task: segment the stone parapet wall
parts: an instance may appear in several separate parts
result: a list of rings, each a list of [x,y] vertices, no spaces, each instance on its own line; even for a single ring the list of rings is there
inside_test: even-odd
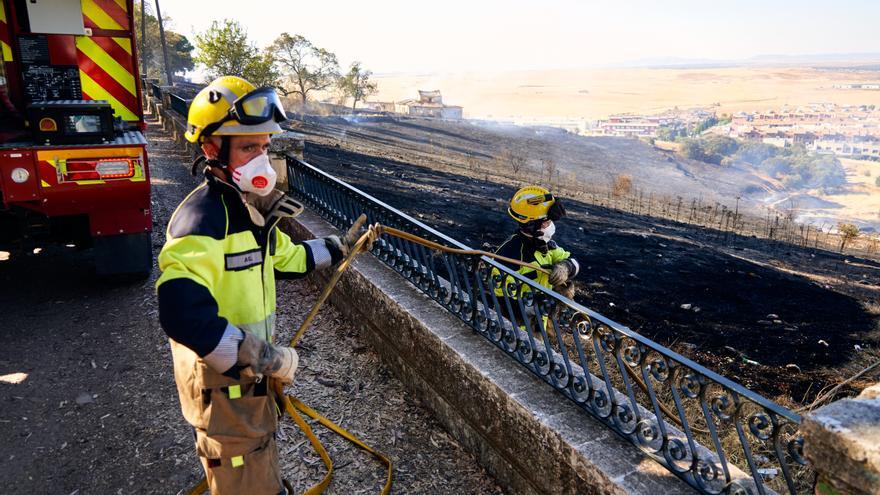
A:
[[[837,401],[814,411],[805,417],[801,427],[804,438],[804,453],[818,474],[815,494],[820,495],[880,495],[880,383],[866,389],[856,398]]]

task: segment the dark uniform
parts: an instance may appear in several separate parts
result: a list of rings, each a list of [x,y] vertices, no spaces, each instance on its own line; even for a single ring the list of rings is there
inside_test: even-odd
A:
[[[499,255],[532,264],[536,267],[547,269],[560,262],[567,260],[574,264],[575,270],[571,277],[575,277],[580,267],[568,251],[557,245],[555,241],[544,242],[543,240],[528,236],[517,230],[495,253]],[[549,275],[531,268],[507,263],[499,259],[499,262],[541,285],[549,289],[553,288],[549,281]],[[531,292],[531,288],[523,283],[518,294],[508,294],[512,300],[513,315],[507,315],[516,320],[516,324],[524,329],[526,319],[533,314],[534,305],[526,308],[526,315],[522,312],[515,301],[525,292]],[[504,276],[503,286],[495,288],[495,295],[501,298],[504,294],[504,287],[515,282],[513,276]],[[492,269],[493,278],[501,273],[498,269]],[[547,316],[543,315],[543,326],[547,321]]]

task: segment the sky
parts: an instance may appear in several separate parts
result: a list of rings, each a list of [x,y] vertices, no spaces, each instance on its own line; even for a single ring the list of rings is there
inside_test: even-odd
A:
[[[393,0],[324,0],[302,1],[280,0],[166,0],[160,3],[163,15],[173,18],[171,28],[193,39],[195,34],[208,28],[213,20],[235,18],[246,28],[251,39],[262,48],[283,32],[303,35],[316,45],[336,53],[343,67],[356,60],[375,73],[529,70],[600,67],[667,58],[732,60],[767,54],[880,53],[880,0],[742,0],[719,2],[708,0],[612,0],[436,0],[432,2]]]

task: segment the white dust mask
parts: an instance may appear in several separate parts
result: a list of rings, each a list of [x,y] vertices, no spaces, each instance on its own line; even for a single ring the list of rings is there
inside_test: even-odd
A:
[[[271,165],[269,158],[267,154],[260,154],[245,164],[232,171],[232,179],[242,192],[251,192],[261,196],[266,196],[271,192],[276,183],[277,175]]]
[[[555,233],[555,224],[551,221],[547,227],[542,228],[540,237],[539,238],[545,242],[549,242],[552,238]]]

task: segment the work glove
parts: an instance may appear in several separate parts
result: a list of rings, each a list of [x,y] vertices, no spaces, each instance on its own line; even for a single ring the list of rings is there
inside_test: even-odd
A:
[[[576,290],[575,283],[570,280],[565,283],[553,286],[553,291],[564,297],[568,298],[573,300],[576,294]]]
[[[348,230],[341,238],[334,235],[324,238],[335,245],[340,251],[343,257],[347,257],[359,239],[366,231],[369,235],[362,248],[365,251],[369,251],[378,236],[377,228],[379,224],[374,224],[365,229],[363,226],[367,218],[365,214],[361,214]]]
[[[553,265],[552,270],[549,276],[549,283],[553,286],[558,286],[566,283],[578,273],[579,267],[576,261],[570,258]]]
[[[239,347],[237,364],[241,366],[249,366],[254,374],[259,374],[275,378],[283,383],[288,384],[293,382],[295,372],[298,366],[298,355],[292,347],[274,345],[247,332],[243,332],[245,336]]]

